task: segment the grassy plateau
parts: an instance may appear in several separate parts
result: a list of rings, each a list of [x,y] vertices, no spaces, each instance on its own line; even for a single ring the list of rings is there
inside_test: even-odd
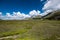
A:
[[[3,38],[1,39],[0,40],[60,40],[60,20],[0,20],[0,38]],[[15,34],[16,38],[5,38],[5,39],[2,37],[14,36]],[[20,36],[17,36],[18,35]]]

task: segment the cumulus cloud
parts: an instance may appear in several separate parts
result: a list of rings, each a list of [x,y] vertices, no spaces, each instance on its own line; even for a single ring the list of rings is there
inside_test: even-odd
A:
[[[5,20],[22,20],[26,18],[30,18],[31,16],[30,15],[19,12],[13,12],[13,14],[7,13],[6,14],[4,17],[0,11],[0,19]]]
[[[19,12],[13,12],[12,17],[10,18],[17,20],[22,20],[26,18],[30,18],[30,16],[26,14]]]
[[[40,15],[40,11],[39,10],[35,11],[37,10],[33,10],[31,11],[27,14],[19,12],[13,12],[12,14],[10,13],[5,13],[7,14],[3,16],[2,13],[1,11],[0,13],[0,19],[5,20],[22,20],[28,18],[32,18],[30,17]]]
[[[49,9],[55,10],[60,9],[60,0],[47,0],[47,3],[44,5],[43,10],[51,10]]]
[[[48,14],[50,12],[60,9],[60,0],[47,0],[45,4],[42,9],[42,10],[46,10],[41,14],[40,15],[44,16]]]
[[[7,18],[8,17],[9,17],[13,16],[9,14],[11,13],[6,13]]]
[[[35,11],[37,10],[33,10],[29,12],[30,16],[35,16],[40,15],[40,11],[39,10]]]

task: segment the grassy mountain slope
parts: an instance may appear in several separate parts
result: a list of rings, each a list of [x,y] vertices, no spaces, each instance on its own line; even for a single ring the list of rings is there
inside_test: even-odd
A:
[[[44,16],[43,17],[43,18],[52,19],[60,19],[60,10],[56,10],[56,11],[51,12]]]

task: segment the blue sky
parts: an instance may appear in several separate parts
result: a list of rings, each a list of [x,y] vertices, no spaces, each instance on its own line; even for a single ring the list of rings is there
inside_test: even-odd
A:
[[[4,12],[2,13],[4,14],[8,12],[11,13],[15,11],[15,12],[19,11],[26,14],[33,10],[38,10],[42,12],[42,8],[44,4],[44,2],[47,0],[41,0],[43,1],[39,0],[0,0],[0,12]]]
[[[31,18],[33,16],[39,16],[37,15],[44,16],[48,14],[48,13],[56,10],[60,9],[60,0],[0,0],[0,19],[5,20],[20,20],[28,18]]]

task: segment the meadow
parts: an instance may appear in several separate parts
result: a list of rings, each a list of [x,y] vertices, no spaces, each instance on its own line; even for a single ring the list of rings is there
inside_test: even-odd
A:
[[[60,20],[0,20],[0,38],[6,37],[10,36],[19,35],[19,36],[15,38],[1,39],[0,40],[60,40]]]

